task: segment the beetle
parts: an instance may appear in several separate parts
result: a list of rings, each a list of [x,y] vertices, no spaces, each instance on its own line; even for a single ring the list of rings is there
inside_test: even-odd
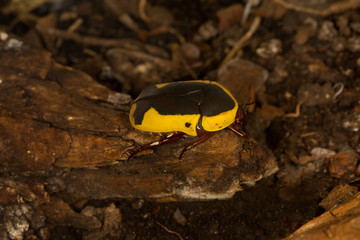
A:
[[[189,150],[213,136],[218,131],[227,128],[239,136],[245,137],[244,128],[246,113],[244,107],[240,107],[237,101],[225,87],[215,81],[205,80],[193,80],[159,84],[147,87],[141,92],[132,105],[129,116],[131,125],[136,129],[145,132],[167,134],[165,138],[141,147],[130,154],[129,159],[137,153],[144,150],[163,144],[177,141],[186,135],[201,137],[196,142],[184,148],[179,156],[180,160],[185,151]]]

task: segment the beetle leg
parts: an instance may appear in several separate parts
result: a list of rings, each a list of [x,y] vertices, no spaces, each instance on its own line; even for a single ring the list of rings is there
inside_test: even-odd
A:
[[[182,156],[185,152],[186,151],[191,149],[196,146],[205,141],[214,135],[217,132],[211,132],[209,133],[203,137],[199,139],[199,140],[188,146],[184,148],[179,156],[179,158],[180,160]]]
[[[180,140],[184,135],[184,133],[180,132],[175,132],[171,134],[170,134],[165,138],[158,141],[153,142],[147,145],[142,146],[133,152],[132,152],[128,158],[129,161],[133,156],[139,152],[144,151],[142,150],[150,149],[156,146],[173,142]]]
[[[232,126],[228,126],[228,128],[234,132],[236,134],[241,137],[246,137],[246,134],[241,130],[239,130],[235,128]]]

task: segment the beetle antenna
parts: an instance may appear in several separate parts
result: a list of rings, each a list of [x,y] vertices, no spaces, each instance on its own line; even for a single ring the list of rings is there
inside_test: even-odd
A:
[[[255,104],[255,102],[256,101],[252,100],[251,101],[249,100],[250,101],[243,106],[247,106]]]

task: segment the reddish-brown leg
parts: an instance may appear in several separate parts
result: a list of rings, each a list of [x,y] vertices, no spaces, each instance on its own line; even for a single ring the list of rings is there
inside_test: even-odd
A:
[[[180,160],[182,156],[185,152],[185,151],[189,150],[205,141],[214,135],[217,132],[211,132],[209,133],[192,144],[184,148],[179,156],[179,158]]]
[[[236,134],[241,137],[246,137],[246,134],[242,131],[237,129],[232,126],[228,126],[228,128],[234,132]]]
[[[144,150],[152,148],[156,146],[173,142],[180,140],[184,135],[184,133],[180,132],[173,132],[175,133],[170,134],[165,138],[161,140],[157,141],[154,142],[147,145],[142,146],[133,152],[132,152],[128,158],[129,161],[131,157],[132,157],[139,152],[140,152]]]

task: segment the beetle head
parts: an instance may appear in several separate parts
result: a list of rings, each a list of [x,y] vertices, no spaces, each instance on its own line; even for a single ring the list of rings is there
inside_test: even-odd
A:
[[[244,106],[240,107],[239,107],[237,112],[236,115],[234,124],[241,127],[241,129],[245,129],[244,128],[246,117],[246,110]]]
[[[202,118],[201,116],[198,122],[196,128],[198,138],[199,137],[200,137],[204,136],[207,132],[204,128],[203,130],[202,123]]]
[[[254,104],[254,101],[252,101],[238,108],[238,110],[235,119],[234,125],[240,126],[242,130],[243,129],[244,129],[246,119],[247,115],[247,106]]]

